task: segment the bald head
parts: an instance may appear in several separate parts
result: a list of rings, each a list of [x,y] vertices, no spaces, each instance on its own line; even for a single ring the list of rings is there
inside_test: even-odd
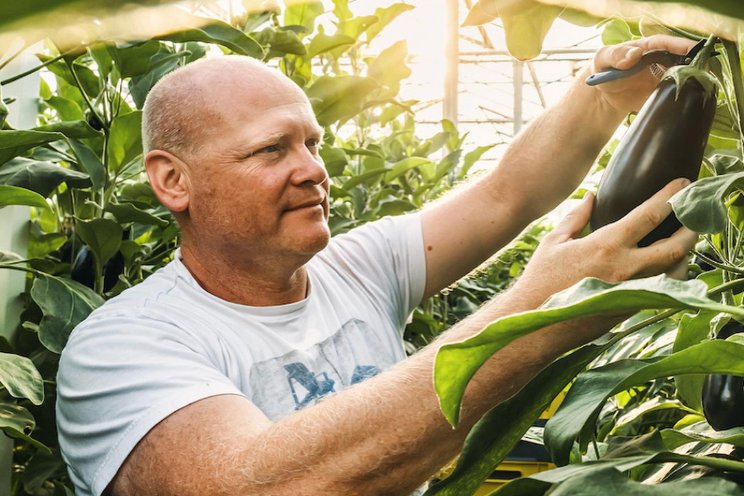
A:
[[[148,95],[143,109],[142,132],[144,153],[154,150],[163,150],[174,154],[191,153],[212,133],[217,133],[234,105],[259,105],[263,102],[274,102],[280,99],[307,99],[299,87],[283,74],[250,57],[233,55],[218,58],[202,59],[169,73],[154,86]]]

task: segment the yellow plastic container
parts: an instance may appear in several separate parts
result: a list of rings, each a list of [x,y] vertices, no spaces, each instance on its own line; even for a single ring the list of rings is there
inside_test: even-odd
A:
[[[539,420],[545,420],[550,419],[555,413],[559,407],[562,403],[566,395],[566,391],[564,390],[557,395],[545,411],[540,415]]]
[[[554,464],[546,462],[539,462],[508,460],[504,460],[501,464],[497,466],[487,480],[482,483],[473,496],[487,496],[508,482],[517,478],[530,476],[536,473],[556,468]],[[455,466],[455,461],[437,473],[436,479],[444,479],[451,474]]]

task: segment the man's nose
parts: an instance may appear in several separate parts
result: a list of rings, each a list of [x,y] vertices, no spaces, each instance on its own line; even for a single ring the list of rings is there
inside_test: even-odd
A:
[[[306,183],[321,184],[329,178],[324,164],[319,155],[312,153],[309,149],[305,148],[299,154],[297,158],[296,169],[293,175],[293,181],[298,185]]]

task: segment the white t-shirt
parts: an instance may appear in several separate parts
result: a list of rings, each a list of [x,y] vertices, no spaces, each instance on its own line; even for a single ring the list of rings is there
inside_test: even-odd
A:
[[[178,258],[142,283],[107,302],[74,330],[59,360],[57,418],[61,451],[79,496],[101,495],[131,450],[150,429],[173,412],[200,399],[221,394],[237,394],[247,397],[273,421],[386,369],[405,357],[401,333],[407,319],[424,294],[425,264],[420,215],[414,214],[375,221],[331,240],[328,247],[308,262],[309,292],[305,300],[281,306],[251,307],[227,302],[203,290]]]

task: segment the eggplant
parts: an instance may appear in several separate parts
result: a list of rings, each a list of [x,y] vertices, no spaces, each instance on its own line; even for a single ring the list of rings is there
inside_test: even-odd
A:
[[[704,415],[711,427],[717,431],[744,426],[744,377],[740,376],[717,374],[711,374],[706,377],[703,388],[702,399]],[[736,333],[744,332],[744,325],[732,319],[719,332],[717,339],[725,339]]]
[[[675,178],[685,177],[692,181],[697,180],[716,109],[717,86],[711,83],[707,72],[689,67],[683,67],[683,77],[669,76],[662,80],[647,101],[620,142],[604,173],[599,186],[589,226],[594,230],[620,219],[656,193]],[[647,246],[660,239],[671,236],[681,225],[674,214],[670,214],[664,221],[638,243],[639,246]]]

